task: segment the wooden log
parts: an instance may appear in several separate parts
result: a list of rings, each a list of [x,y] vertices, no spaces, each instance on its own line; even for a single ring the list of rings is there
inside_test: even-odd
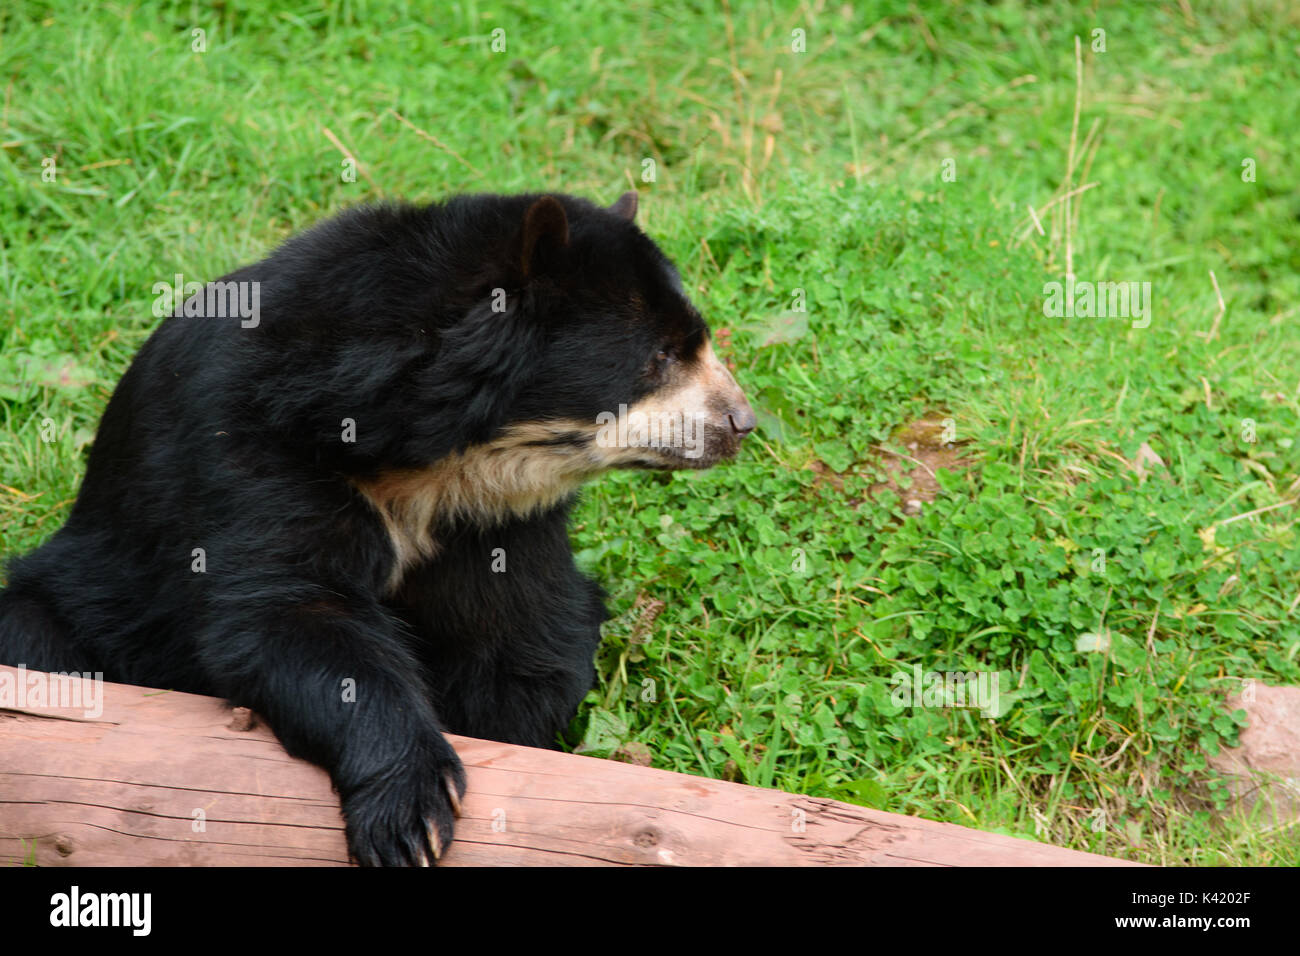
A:
[[[66,703],[6,697],[5,689],[28,683],[34,672],[0,666],[0,862],[61,866],[134,865],[347,865],[340,807],[324,770],[286,755],[269,728],[212,697],[102,683],[102,714]],[[450,740],[467,767],[468,791],[454,841],[442,865],[1125,865],[1123,861],[833,801],[592,758],[453,736]]]

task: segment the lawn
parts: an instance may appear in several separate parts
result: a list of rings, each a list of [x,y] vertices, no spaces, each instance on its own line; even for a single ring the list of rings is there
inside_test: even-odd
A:
[[[177,275],[215,279],[336,209],[385,196],[426,200],[461,191],[563,190],[610,202],[629,187],[641,191],[641,224],[675,259],[720,348],[759,411],[760,429],[734,464],[701,473],[608,475],[585,491],[572,536],[581,561],[612,593],[599,680],[570,731],[572,747],[690,773],[736,779],[1158,864],[1300,865],[1300,834],[1232,813],[1206,757],[1235,742],[1244,715],[1226,702],[1250,682],[1300,684],[1300,191],[1297,187],[1300,10],[1287,3],[1020,4],[512,3],[294,3],[15,3],[0,9],[0,556],[31,550],[67,518],[99,416],[118,377],[155,324],[152,287]],[[898,674],[973,674],[998,692],[983,708],[952,706],[955,691],[909,702]],[[1054,295],[1073,276],[1075,288],[1132,292],[1121,317]]]

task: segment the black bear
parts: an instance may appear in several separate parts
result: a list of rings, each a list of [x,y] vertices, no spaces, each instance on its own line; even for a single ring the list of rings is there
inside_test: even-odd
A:
[[[704,468],[733,455],[756,421],[739,387],[711,350],[709,332],[670,261],[634,223],[635,192],[606,208],[567,195],[464,196],[428,206],[389,204],[352,209],[291,239],[263,261],[208,284],[176,307],[143,346],[107,404],[70,519],[44,546],[10,564],[8,588],[0,593],[0,663],[54,671],[102,671],[108,680],[217,695],[261,713],[289,752],[327,768],[340,797],[351,855],[362,865],[429,865],[449,843],[465,785],[463,769],[441,731],[551,748],[592,684],[604,593],[573,564],[567,517],[580,482],[608,468]]]

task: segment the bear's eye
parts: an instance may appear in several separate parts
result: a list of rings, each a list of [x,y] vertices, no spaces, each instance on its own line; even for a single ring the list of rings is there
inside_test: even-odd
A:
[[[647,373],[654,378],[661,380],[667,376],[671,367],[677,358],[677,350],[670,344],[664,344],[654,354],[648,364]]]

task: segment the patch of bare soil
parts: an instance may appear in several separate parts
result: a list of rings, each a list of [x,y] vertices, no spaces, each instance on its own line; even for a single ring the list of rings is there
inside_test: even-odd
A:
[[[933,501],[941,491],[936,475],[938,469],[943,468],[956,472],[964,470],[973,464],[973,459],[967,457],[969,442],[944,441],[951,433],[951,420],[939,417],[926,417],[904,426],[889,444],[893,447],[878,446],[880,457],[878,464],[888,474],[886,480],[870,486],[872,498],[887,490],[896,493],[903,502],[903,512],[908,515],[920,513],[925,503]],[[905,451],[896,451],[899,446]]]
[[[885,472],[885,479],[870,485],[869,494],[873,499],[886,491],[892,491],[901,499],[903,515],[919,514],[926,503],[935,500],[941,490],[935,473],[941,468],[956,472],[970,468],[975,462],[968,441],[946,441],[952,435],[951,420],[941,413],[935,413],[900,427],[887,445],[877,446],[870,464]],[[814,486],[828,485],[840,492],[844,491],[844,478],[819,459],[807,466],[819,476]],[[849,501],[850,506],[856,508],[863,504],[861,500]]]

